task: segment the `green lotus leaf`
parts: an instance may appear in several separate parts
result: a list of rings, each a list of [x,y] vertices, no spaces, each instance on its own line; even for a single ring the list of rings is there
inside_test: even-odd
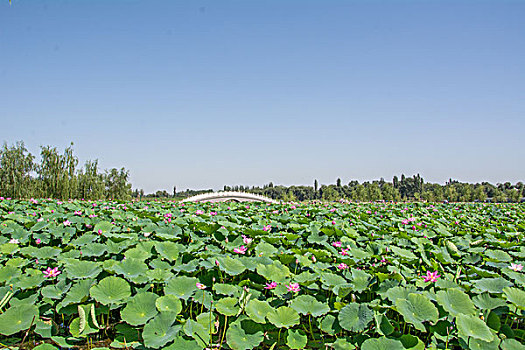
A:
[[[165,295],[171,294],[181,299],[188,300],[198,289],[195,284],[200,281],[194,277],[180,276],[169,280],[165,287],[164,286],[164,291]]]
[[[177,314],[179,314],[182,310],[182,304],[179,298],[173,295],[164,295],[166,296],[159,297],[155,302],[156,307],[159,312],[171,312]]]
[[[300,316],[296,311],[289,307],[282,306],[277,309],[270,312],[267,316],[268,321],[274,325],[279,328],[289,328],[295,325],[299,324]]]
[[[408,334],[403,334],[399,339],[402,343],[405,348],[405,349],[418,350],[424,350],[426,349],[425,345],[418,337]]]
[[[461,313],[474,315],[476,313],[476,309],[472,301],[468,295],[462,291],[457,289],[448,289],[445,291],[437,291],[437,300],[440,305],[452,316],[456,316]]]
[[[503,299],[499,298],[495,298],[491,297],[489,293],[483,293],[478,295],[477,295],[472,299],[474,304],[479,308],[483,310],[489,310],[497,308],[505,305],[505,301]]]
[[[183,329],[186,335],[192,337],[202,348],[206,347],[209,341],[209,328],[204,325],[191,319],[187,319]]]
[[[156,250],[161,256],[170,261],[174,261],[179,257],[180,249],[178,244],[172,242],[166,241],[164,242],[156,242],[155,244],[155,248]]]
[[[307,337],[304,333],[303,331],[289,329],[288,331],[287,340],[286,344],[291,348],[289,349],[304,349],[307,343]]]
[[[507,253],[501,250],[488,250],[484,252],[485,257],[489,258],[488,259],[500,262],[508,262],[512,261],[512,257]]]
[[[401,341],[384,337],[380,338],[371,338],[364,341],[361,347],[361,350],[406,350]]]
[[[74,262],[66,263],[66,271],[68,276],[75,279],[95,278],[103,270],[100,263],[75,259]]]
[[[511,302],[515,305],[521,310],[525,310],[525,291],[521,289],[512,287],[507,287],[502,290],[507,298],[507,300]]]
[[[494,278],[483,278],[478,280],[474,282],[474,286],[483,292],[496,293],[502,293],[505,287],[511,287],[512,283],[500,277]]]
[[[237,306],[238,300],[237,298],[227,297],[219,300],[215,305],[217,312],[226,316],[236,316],[239,310],[239,307]]]
[[[72,336],[76,338],[83,338],[88,337],[89,334],[93,334],[98,332],[99,330],[93,323],[90,317],[89,317],[85,319],[84,325],[81,330],[81,319],[79,318],[75,318],[70,324],[69,330]]]
[[[151,280],[161,282],[168,280],[173,277],[173,273],[169,270],[165,270],[156,268],[158,269],[150,270],[148,270],[145,275],[149,280]]]
[[[394,304],[395,304],[397,299],[407,299],[410,293],[412,293],[416,292],[416,288],[413,286],[404,287],[402,286],[396,286],[387,290],[386,294],[385,294],[388,299]]]
[[[148,251],[139,247],[133,247],[135,248],[128,249],[124,254],[126,258],[126,260],[131,259],[142,261],[144,261],[152,256],[152,255],[151,251]]]
[[[321,280],[323,284],[327,285],[332,287],[335,286],[348,283],[348,282],[344,277],[328,272],[324,272],[322,273],[321,274]]]
[[[213,290],[218,294],[233,296],[240,296],[240,294],[239,287],[232,285],[220,283],[217,283],[213,285]]]
[[[525,350],[525,345],[521,344],[521,343],[514,339],[505,339],[501,342],[500,346],[502,350]]]
[[[420,294],[410,293],[407,299],[397,299],[395,304],[398,312],[404,317],[406,322],[412,323],[419,331],[426,332],[425,328],[422,322],[427,321],[436,322],[438,318],[439,314],[437,309],[431,301],[425,296]]]
[[[127,303],[124,309],[121,310],[121,319],[129,324],[136,326],[145,324],[149,320],[157,315],[156,302],[158,295],[150,292],[141,292],[132,297]]]
[[[500,330],[501,326],[501,320],[500,318],[495,312],[491,311],[488,315],[485,321],[488,327],[496,331],[496,332]]]
[[[0,334],[7,336],[12,335],[20,331],[28,329],[33,321],[34,318],[38,318],[39,314],[39,310],[35,305],[21,304],[20,305],[12,306],[0,314]]]
[[[262,328],[258,328],[248,327],[246,322],[240,322],[238,321],[231,324],[228,328],[226,335],[226,340],[228,345],[234,350],[244,350],[253,349],[257,348],[264,338]]]
[[[54,346],[50,344],[44,343],[33,348],[33,350],[57,350],[59,349]]]
[[[249,318],[255,322],[260,323],[266,323],[266,317],[269,313],[273,311],[273,309],[267,301],[262,301],[255,299],[250,300],[246,306],[245,311]]]
[[[499,350],[499,345],[501,340],[497,337],[495,336],[493,340],[489,342],[474,338],[470,338],[468,342],[469,348],[469,349],[474,350]]]
[[[290,272],[289,268],[278,261],[274,261],[273,264],[268,265],[258,264],[256,269],[258,274],[264,277],[270,281],[281,282],[285,282],[286,278],[290,276]]]
[[[142,260],[130,258],[122,261],[114,266],[115,273],[120,274],[128,278],[138,277],[140,276],[144,276],[148,269],[148,267]]]
[[[142,334],[144,341],[144,346],[157,349],[162,347],[175,338],[182,327],[178,325],[173,325],[176,319],[176,315],[173,313],[169,313],[161,312],[154,318],[149,321],[144,327]]]
[[[72,240],[70,243],[73,246],[81,246],[90,244],[97,240],[97,235],[86,233]]]
[[[109,222],[105,221],[100,221],[94,226],[93,231],[93,232],[98,233],[105,234],[111,231],[114,226]]]
[[[487,325],[480,319],[476,316],[459,314],[456,318],[456,323],[458,330],[460,336],[467,337],[472,337],[487,342],[491,342],[494,338],[494,336]]]
[[[21,272],[20,268],[13,266],[5,266],[0,268],[0,283],[4,282],[8,282],[12,279],[14,279],[20,276]]]
[[[99,257],[101,256],[108,251],[105,244],[97,243],[92,243],[83,247],[82,248],[82,256],[87,257],[94,257],[92,256]]]
[[[301,314],[306,315],[310,314],[315,317],[318,317],[324,315],[330,311],[330,309],[328,305],[324,303],[319,302],[315,297],[308,295],[301,295],[291,301],[289,306]]]
[[[84,302],[88,298],[90,294],[90,289],[94,281],[90,279],[85,280],[81,280],[77,282],[70,288],[65,297],[60,303],[60,307],[64,307],[71,304]]]
[[[343,307],[340,311],[338,317],[339,323],[343,329],[356,332],[362,332],[372,320],[374,315],[367,305],[363,304],[354,303],[350,303]]]
[[[351,343],[346,340],[347,339],[341,338],[337,338],[337,340],[333,343],[329,343],[325,345],[329,345],[332,349],[337,350],[352,350],[357,348]]]
[[[90,288],[90,294],[94,299],[102,304],[106,305],[113,304],[119,304],[126,300],[131,295],[130,286],[127,281],[121,278],[113,276],[110,276],[103,279],[96,285]]]
[[[263,241],[261,241],[255,248],[255,252],[257,256],[270,257],[277,253],[278,251],[279,250],[272,245]]]
[[[45,278],[42,271],[35,269],[27,268],[24,274],[17,279],[19,280],[13,283],[16,288],[25,289],[32,289],[37,287],[44,282]]]
[[[52,332],[54,327],[51,321],[47,321],[37,320],[33,323],[35,323],[35,333],[40,335],[43,338],[49,338],[52,336]]]
[[[320,329],[324,332],[328,334],[333,336],[342,330],[335,316],[328,314],[321,320],[320,325]]]
[[[399,256],[408,260],[416,260],[417,258],[418,257],[414,254],[409,250],[408,250],[394,246],[391,246],[391,248],[392,252]]]
[[[395,329],[392,325],[389,320],[385,315],[376,313],[375,315],[376,327],[377,331],[382,335],[387,336],[393,333]]]
[[[187,340],[180,336],[176,336],[173,342],[168,346],[163,348],[163,350],[202,350],[202,346],[201,346],[194,340]]]
[[[56,248],[52,247],[42,247],[37,249],[34,253],[32,257],[37,259],[41,259],[41,260],[54,258],[58,256],[61,252],[61,249]]]
[[[238,275],[245,271],[246,267],[239,261],[228,256],[218,257],[219,267],[220,269],[229,275],[234,276]]]

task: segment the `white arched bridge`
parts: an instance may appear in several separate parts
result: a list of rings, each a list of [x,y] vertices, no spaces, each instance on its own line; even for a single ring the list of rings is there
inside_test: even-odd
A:
[[[228,191],[222,192],[217,192],[201,194],[186,198],[181,202],[225,202],[229,201],[234,202],[259,202],[274,203],[278,203],[277,201],[267,197],[260,195],[242,192]]]

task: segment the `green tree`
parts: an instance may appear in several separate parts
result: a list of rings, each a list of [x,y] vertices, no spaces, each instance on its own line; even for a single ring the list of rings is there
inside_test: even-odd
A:
[[[33,194],[31,190],[33,186],[32,180],[30,173],[34,170],[35,166],[33,162],[34,156],[29,153],[25,146],[23,141],[19,141],[10,147],[9,148],[5,142],[0,152],[0,195],[7,197],[20,198],[32,196]]]

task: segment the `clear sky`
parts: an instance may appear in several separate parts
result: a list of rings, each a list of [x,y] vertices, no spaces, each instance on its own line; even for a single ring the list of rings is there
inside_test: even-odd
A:
[[[130,170],[133,186],[149,192],[159,189],[220,188],[224,185],[292,184],[333,183],[339,176],[345,184],[352,179],[369,180],[419,172],[427,181],[443,183],[449,178],[472,182],[525,181],[525,1],[494,0],[414,1],[271,0],[259,1],[231,0],[157,1],[61,1],[0,0],[0,143],[24,140],[31,153],[38,154],[40,145],[53,145],[62,150],[72,141],[80,162],[97,158],[103,168],[123,166]]]

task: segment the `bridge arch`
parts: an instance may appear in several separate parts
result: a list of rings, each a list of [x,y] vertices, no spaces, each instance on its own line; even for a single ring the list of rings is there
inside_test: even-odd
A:
[[[225,202],[229,201],[240,202],[258,202],[275,203],[279,202],[265,196],[249,193],[233,191],[225,191],[223,192],[217,192],[201,194],[186,198],[181,202]]]

